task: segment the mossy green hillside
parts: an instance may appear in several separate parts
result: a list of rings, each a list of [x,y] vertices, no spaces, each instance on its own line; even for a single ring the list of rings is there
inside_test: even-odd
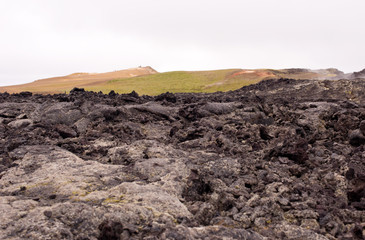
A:
[[[168,91],[173,93],[184,92],[209,92],[234,90],[246,85],[253,84],[263,79],[256,76],[247,77],[249,76],[241,77],[238,76],[232,77],[233,73],[240,71],[239,69],[228,69],[226,70],[204,71],[179,71],[160,73],[151,75],[141,76],[124,79],[118,79],[109,81],[101,86],[93,87],[95,86],[86,86],[85,89],[91,91],[102,91],[106,93],[112,90],[119,93],[128,93],[134,90],[140,94],[157,95]]]

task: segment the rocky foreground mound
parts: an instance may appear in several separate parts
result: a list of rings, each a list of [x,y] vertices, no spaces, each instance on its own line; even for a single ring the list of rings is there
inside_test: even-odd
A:
[[[68,95],[33,95],[27,92],[13,95],[0,93],[0,239],[240,239],[364,239],[365,217],[365,80],[316,81],[280,79],[266,81],[232,92],[208,94],[163,94],[156,97],[139,96],[135,93],[120,95],[112,93],[105,95],[75,89]]]

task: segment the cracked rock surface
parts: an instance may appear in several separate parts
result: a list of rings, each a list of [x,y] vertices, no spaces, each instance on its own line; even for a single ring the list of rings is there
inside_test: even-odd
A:
[[[207,94],[188,93],[182,94],[165,93],[155,97],[139,96],[135,93],[119,95],[114,93],[107,95],[74,89],[69,95],[0,94],[0,239],[252,239],[365,239],[365,80],[300,80],[281,79],[264,81],[232,92]]]

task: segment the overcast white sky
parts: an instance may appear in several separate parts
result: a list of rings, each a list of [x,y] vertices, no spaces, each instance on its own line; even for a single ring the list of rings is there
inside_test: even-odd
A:
[[[41,78],[70,74],[74,72],[103,72],[149,65],[161,72],[177,70],[199,70],[233,68],[281,68],[300,67],[317,69],[322,68],[335,67],[346,72],[358,71],[365,68],[365,34],[364,30],[365,18],[365,0],[183,0],[11,0],[0,0],[0,86],[28,82]]]

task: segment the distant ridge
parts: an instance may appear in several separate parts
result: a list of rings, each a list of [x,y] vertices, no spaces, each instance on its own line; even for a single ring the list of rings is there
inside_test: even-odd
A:
[[[365,78],[365,69],[363,69],[363,70],[358,72],[354,72],[351,76],[351,78]]]
[[[256,83],[266,79],[277,79],[282,78],[318,80],[331,80],[361,78],[365,78],[365,69],[359,72],[349,73],[345,73],[335,68],[321,69],[315,70],[300,68],[293,68],[276,70],[274,69],[232,69],[201,71],[176,71],[159,73],[151,67],[148,66],[103,73],[87,73],[81,72],[59,77],[50,78],[38,80],[31,83],[5,87],[0,87],[0,92],[16,93],[24,91],[29,91],[34,93],[47,94],[62,93],[69,92],[72,88],[76,87],[91,91],[108,93],[112,90],[118,93],[127,93],[135,91],[139,94],[156,95],[166,92],[211,92],[235,90],[244,86]]]
[[[25,84],[2,87],[0,87],[0,92],[16,93],[23,91],[29,91],[35,93],[47,94],[51,93],[62,93],[70,91],[72,88],[77,87],[96,86],[101,85],[111,80],[118,79],[128,78],[138,76],[154,74],[159,73],[151,67],[147,66],[148,67],[141,67],[115,71],[111,72],[101,73],[74,73],[69,75],[37,80],[33,82]]]

